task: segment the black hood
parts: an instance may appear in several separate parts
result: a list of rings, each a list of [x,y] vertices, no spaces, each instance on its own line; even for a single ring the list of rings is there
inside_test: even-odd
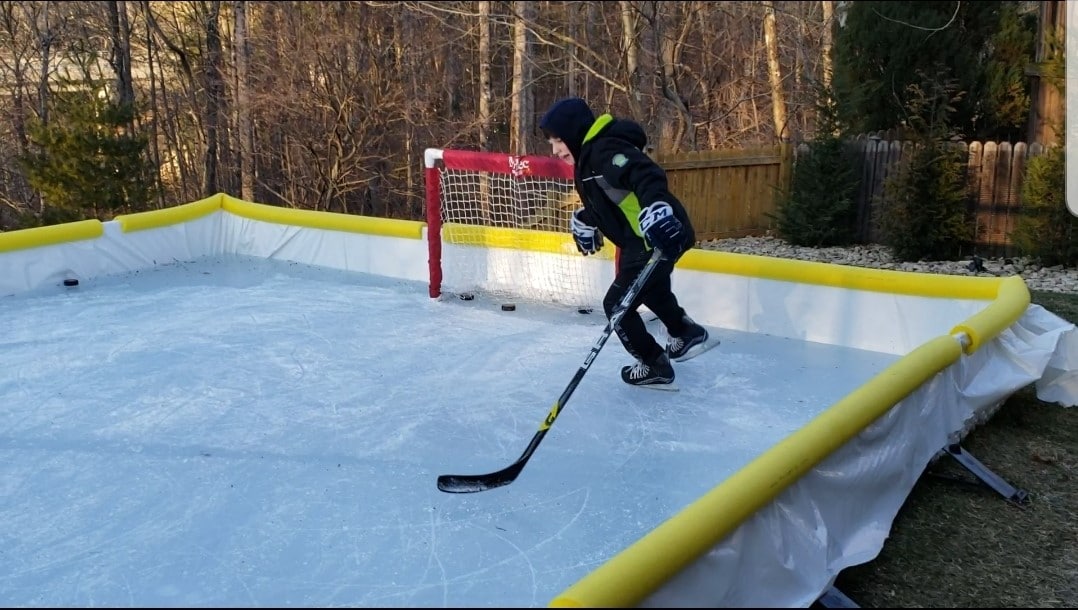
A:
[[[633,121],[616,119],[609,115],[602,115],[597,120],[593,136],[601,134],[605,137],[619,139],[642,151],[644,150],[647,144],[647,136],[641,125]]]
[[[586,102],[580,98],[567,98],[555,102],[541,119],[539,126],[548,137],[557,137],[565,143],[576,161],[579,159],[581,149],[585,136],[595,120],[594,114]]]

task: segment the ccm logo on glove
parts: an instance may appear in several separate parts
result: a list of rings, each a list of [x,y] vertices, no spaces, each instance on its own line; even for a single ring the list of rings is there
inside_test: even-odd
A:
[[[652,246],[660,248],[667,256],[676,256],[680,253],[684,240],[684,230],[682,224],[675,215],[670,205],[666,202],[658,201],[643,209],[638,216],[639,224],[641,231]]]
[[[603,247],[603,238],[601,233],[594,227],[587,224],[580,219],[580,215],[584,209],[581,208],[574,211],[571,221],[571,229],[577,249],[585,256],[597,253]]]

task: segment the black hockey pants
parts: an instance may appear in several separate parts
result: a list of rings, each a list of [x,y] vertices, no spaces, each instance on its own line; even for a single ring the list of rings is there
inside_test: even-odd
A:
[[[671,276],[676,260],[663,259],[657,265],[615,330],[624,348],[637,360],[651,362],[665,351],[665,346],[660,345],[648,331],[642,317],[637,310],[643,304],[654,313],[665,326],[671,336],[680,336],[685,330],[684,311],[671,289]],[[623,249],[620,254],[617,273],[603,300],[604,311],[609,319],[631,285],[650,258],[650,251],[629,251]]]

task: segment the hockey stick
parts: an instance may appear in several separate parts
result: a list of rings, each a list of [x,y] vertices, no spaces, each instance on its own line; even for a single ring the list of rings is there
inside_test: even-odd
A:
[[[613,312],[602,334],[589,353],[584,362],[553,406],[526,448],[519,458],[511,465],[501,470],[487,474],[473,475],[440,475],[437,480],[438,490],[450,493],[470,493],[488,490],[510,484],[516,479],[541,442],[597,356],[662,257],[661,251],[656,247],[650,259],[630,286]]]

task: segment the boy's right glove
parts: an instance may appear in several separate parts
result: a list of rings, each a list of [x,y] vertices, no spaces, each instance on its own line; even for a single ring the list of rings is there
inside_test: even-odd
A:
[[[660,248],[667,258],[676,258],[680,253],[685,239],[684,228],[681,222],[674,214],[670,205],[666,202],[658,201],[640,211],[638,218],[639,225],[642,232],[651,246]]]
[[[585,256],[597,253],[603,247],[603,237],[596,227],[591,226],[583,222],[579,217],[584,208],[580,208],[574,211],[571,221],[571,230],[578,250]]]

